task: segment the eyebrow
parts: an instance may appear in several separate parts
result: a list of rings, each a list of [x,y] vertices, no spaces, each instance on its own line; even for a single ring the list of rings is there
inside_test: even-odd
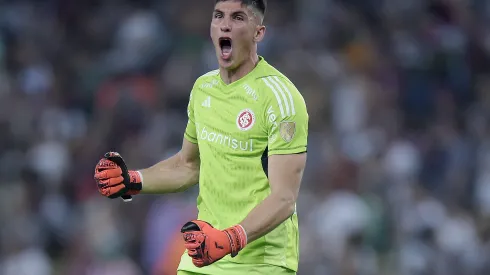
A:
[[[249,17],[247,13],[243,11],[239,10],[241,11],[236,11],[232,12],[232,15],[238,15],[236,14],[244,15],[248,17]],[[224,13],[224,12],[218,9],[216,9],[212,12],[215,13]]]

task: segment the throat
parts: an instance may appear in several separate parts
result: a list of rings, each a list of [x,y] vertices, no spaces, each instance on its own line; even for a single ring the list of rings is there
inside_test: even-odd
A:
[[[235,68],[220,68],[220,75],[223,82],[227,85],[231,84],[241,79],[253,71],[257,65],[259,60],[258,56],[254,57],[246,60],[238,66]]]

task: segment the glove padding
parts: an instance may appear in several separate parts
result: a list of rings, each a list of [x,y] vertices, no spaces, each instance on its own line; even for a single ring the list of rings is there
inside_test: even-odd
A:
[[[193,264],[197,267],[203,267],[211,264],[219,260],[229,254],[234,257],[247,245],[247,237],[242,225],[237,225],[223,230],[219,230],[215,228],[210,224],[206,222],[198,220],[194,220],[186,223],[181,229],[188,254],[192,259]]]
[[[138,172],[128,170],[124,161],[120,154],[116,152],[107,152],[101,160],[96,165],[94,178],[96,182],[100,194],[109,198],[116,198],[121,197],[125,200],[131,200],[131,195],[136,195],[142,190],[142,181]]]

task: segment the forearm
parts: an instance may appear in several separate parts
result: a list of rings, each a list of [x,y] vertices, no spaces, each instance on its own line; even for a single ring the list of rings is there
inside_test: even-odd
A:
[[[179,153],[166,160],[160,162],[146,169],[140,170],[138,171],[142,174],[143,180],[143,188],[141,193],[146,194],[153,194],[170,193],[181,192],[198,183],[199,175],[199,163],[187,163],[182,160],[182,156]]]
[[[270,232],[287,219],[294,213],[295,205],[295,199],[291,197],[272,193],[251,211],[248,215],[240,224],[244,229],[247,235],[247,242],[250,243]]]

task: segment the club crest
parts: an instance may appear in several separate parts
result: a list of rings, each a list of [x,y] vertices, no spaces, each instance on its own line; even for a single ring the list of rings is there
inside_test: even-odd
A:
[[[236,120],[237,127],[241,130],[244,131],[248,130],[252,128],[255,122],[255,116],[252,110],[248,109],[246,109],[239,112],[239,113]]]

